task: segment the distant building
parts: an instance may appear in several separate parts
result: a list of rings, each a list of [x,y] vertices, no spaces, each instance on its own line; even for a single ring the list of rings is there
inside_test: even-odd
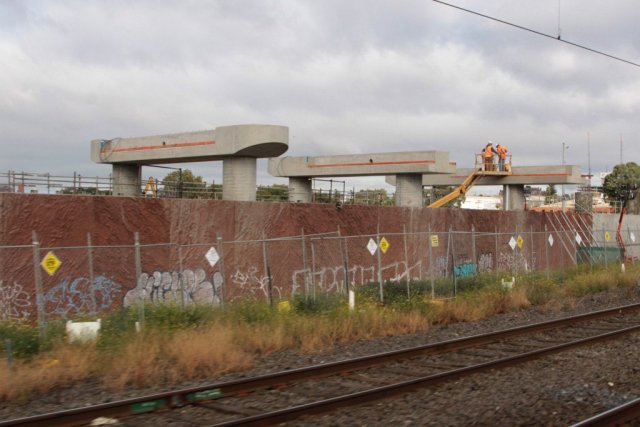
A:
[[[465,209],[488,210],[498,210],[502,208],[502,198],[498,195],[486,195],[467,195],[464,202],[462,203],[461,208]]]

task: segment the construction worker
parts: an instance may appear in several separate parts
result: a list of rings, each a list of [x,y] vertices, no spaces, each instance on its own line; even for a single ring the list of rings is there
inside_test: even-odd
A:
[[[489,141],[485,147],[483,152],[485,171],[493,171],[494,169],[494,154],[497,154],[496,150],[494,149],[491,141]]]
[[[503,146],[497,143],[496,150],[498,157],[498,165],[499,165],[498,169],[501,173],[505,171],[505,161],[507,153],[507,149]]]

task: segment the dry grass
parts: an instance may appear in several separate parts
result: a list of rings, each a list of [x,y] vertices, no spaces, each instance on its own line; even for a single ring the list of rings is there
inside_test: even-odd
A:
[[[14,364],[12,372],[10,372],[4,362],[0,367],[0,400],[8,400],[25,398],[32,391],[46,392],[58,387],[63,387],[90,376],[94,372],[97,356],[95,346],[81,346],[62,344],[49,354],[38,357],[28,362],[20,361]]]
[[[313,314],[298,313],[294,310],[278,313],[262,306],[250,307],[243,312],[244,317],[234,315],[211,318],[200,327],[173,331],[160,328],[150,328],[143,334],[119,337],[121,341],[117,351],[99,353],[94,346],[78,346],[62,344],[46,355],[36,357],[29,362],[17,361],[11,374],[4,363],[0,364],[0,400],[26,398],[32,391],[45,392],[91,377],[101,380],[111,390],[122,390],[131,386],[140,387],[200,378],[213,378],[221,373],[245,369],[251,366],[255,357],[289,349],[308,354],[330,350],[335,344],[378,337],[411,333],[426,330],[432,324],[443,324],[460,321],[477,321],[496,314],[536,305],[543,310],[552,311],[575,304],[578,297],[593,292],[620,287],[635,290],[638,269],[625,274],[612,270],[572,274],[562,285],[549,280],[522,280],[510,291],[491,285],[440,303],[421,302],[411,309],[362,301],[352,313],[343,305]]]
[[[105,362],[106,369],[102,372],[105,384],[109,389],[116,391],[122,390],[129,385],[140,387],[146,386],[158,380],[159,373],[163,372],[162,359],[156,360],[161,348],[159,337],[150,334],[148,335],[140,335],[135,337],[125,345],[121,352],[110,360]]]
[[[196,330],[179,332],[166,343],[166,350],[164,354],[170,365],[167,370],[171,381],[182,379],[192,379],[202,377],[212,377],[225,372],[245,369],[250,367],[252,363],[252,356],[238,344],[234,342],[234,332],[229,328],[215,325]]]

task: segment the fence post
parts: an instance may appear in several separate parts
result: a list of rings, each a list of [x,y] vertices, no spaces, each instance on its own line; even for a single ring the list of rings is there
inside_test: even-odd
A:
[[[89,269],[90,291],[90,295],[92,306],[92,310],[91,314],[95,315],[97,311],[97,308],[95,294],[95,280],[94,275],[93,252],[91,234],[87,232],[87,241],[88,259]]]
[[[312,264],[311,271],[311,275],[312,295],[314,300],[316,299],[316,295],[315,276],[315,248],[313,239],[312,237],[310,241],[311,245]]]
[[[472,254],[472,258],[471,256],[472,263],[476,265],[476,273],[478,272],[477,269],[476,239],[476,232],[475,227],[472,223],[471,232],[471,236]]]
[[[499,248],[499,237],[498,230],[497,226],[494,226],[495,238],[495,271],[497,279],[499,276],[499,256],[498,252]]]
[[[546,222],[544,225],[544,239],[543,237],[545,252],[545,258],[546,274],[547,280],[549,279],[550,275],[549,256],[548,251],[549,244],[547,235],[548,233],[548,228]]]
[[[430,222],[428,227],[428,231],[429,263],[430,280],[431,288],[431,299],[434,300],[435,298],[435,293],[433,265],[433,244],[431,230],[431,226]]]
[[[408,260],[407,237],[406,228],[406,224],[403,224],[403,238],[404,254],[404,258],[406,275],[407,293],[407,297],[410,298],[410,272]]]
[[[533,227],[531,224],[530,227],[529,238],[531,250],[530,271],[534,271],[535,267],[534,257],[535,257],[534,253],[533,236]]]
[[[602,234],[604,242],[604,248],[605,268],[609,267],[608,266],[608,262],[607,257],[608,259],[607,246],[607,240],[605,239],[604,238],[606,232],[604,223],[603,222],[602,229]]]
[[[452,266],[453,288],[454,296],[457,296],[457,279],[455,269],[456,256],[455,251],[455,235],[452,235],[452,229],[450,226],[449,230],[449,234],[451,243],[451,252]]]
[[[39,335],[40,339],[44,339],[44,327],[45,321],[44,304],[42,284],[42,277],[40,268],[40,245],[35,229],[32,233],[33,256],[34,274],[36,293],[37,318],[39,329]]]
[[[341,237],[340,227],[338,224],[338,229],[337,231],[342,254],[343,261],[344,275],[344,279],[345,289],[348,296],[349,290],[348,269],[348,265],[346,244],[346,237]]]
[[[575,264],[573,265],[577,266],[578,264],[578,243],[576,239],[577,233],[577,232],[574,227],[574,229],[572,231],[572,238],[574,245],[575,260]]]
[[[304,232],[304,228],[301,228],[302,255],[303,260],[304,282],[304,295],[306,300],[308,298],[309,290],[309,274],[307,269],[306,248],[306,241]]]
[[[268,284],[268,294],[269,304],[273,307],[273,297],[272,280],[271,276],[270,267],[268,261],[266,238],[264,231],[263,230],[262,237],[263,251],[264,271],[267,276]]]
[[[514,256],[514,262],[512,268],[512,272],[514,276],[517,276],[518,272],[519,255],[520,247],[516,244],[515,248],[518,248],[512,251]],[[516,225],[514,237],[518,236],[518,226]]]
[[[383,303],[384,301],[384,295],[382,279],[381,255],[380,244],[380,228],[378,222],[377,227],[376,239],[377,247],[377,251],[378,273],[379,288],[380,296],[380,302]]]
[[[225,305],[226,287],[226,282],[224,266],[223,240],[221,235],[218,231],[216,238],[218,247],[218,252],[220,257],[219,261],[220,269],[220,273],[222,277],[222,283],[220,289],[220,299],[221,305]]]
[[[563,229],[562,229],[557,232],[557,234],[559,237],[558,241],[563,241],[560,239],[567,239],[567,231]],[[564,271],[565,266],[564,263],[564,252],[563,248],[560,248],[561,267]],[[563,274],[563,279],[564,277],[564,272]],[[568,253],[568,248],[567,251]]]
[[[181,307],[184,311],[185,305],[185,300],[183,274],[183,260],[182,247],[180,244],[176,244],[177,246],[178,253],[179,271],[178,276],[179,280],[180,292],[180,297]]]
[[[141,264],[141,251],[139,237],[139,232],[135,231],[134,234],[135,263],[136,280],[137,288],[139,289],[138,304],[138,316],[139,328],[141,332],[144,328],[145,321],[144,304],[144,299],[146,291],[140,282],[141,278],[142,271]]]

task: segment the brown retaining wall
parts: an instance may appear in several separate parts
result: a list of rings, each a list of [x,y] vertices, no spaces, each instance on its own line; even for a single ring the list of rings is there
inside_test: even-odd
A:
[[[50,249],[63,262],[53,276],[42,270],[44,310],[47,316],[71,316],[89,311],[95,302],[97,310],[108,310],[134,303],[140,297],[157,300],[174,300],[185,303],[228,300],[250,296],[264,299],[269,293],[269,270],[273,297],[277,299],[303,293],[344,290],[346,267],[349,284],[356,285],[377,280],[379,269],[384,280],[394,280],[427,278],[431,262],[438,275],[448,274],[453,266],[475,265],[476,270],[513,272],[574,264],[569,252],[562,250],[558,235],[553,247],[546,242],[553,228],[548,213],[388,207],[347,205],[338,211],[334,205],[143,198],[9,194],[0,194],[0,319],[33,318],[36,312],[32,232],[37,232],[41,260]],[[389,250],[378,259],[366,250],[369,238],[376,239],[377,229],[389,243]],[[134,232],[140,233],[141,273],[137,278],[134,243]],[[223,258],[212,267],[204,257],[213,246]],[[512,250],[508,240],[522,236],[522,246]],[[427,230],[438,236],[438,247],[432,247]],[[264,238],[296,237],[289,240],[271,240],[265,244],[259,241]],[[86,249],[88,232],[96,249]],[[463,233],[447,234],[448,229]],[[581,220],[591,222],[586,214]],[[93,274],[93,292],[90,278]]]

